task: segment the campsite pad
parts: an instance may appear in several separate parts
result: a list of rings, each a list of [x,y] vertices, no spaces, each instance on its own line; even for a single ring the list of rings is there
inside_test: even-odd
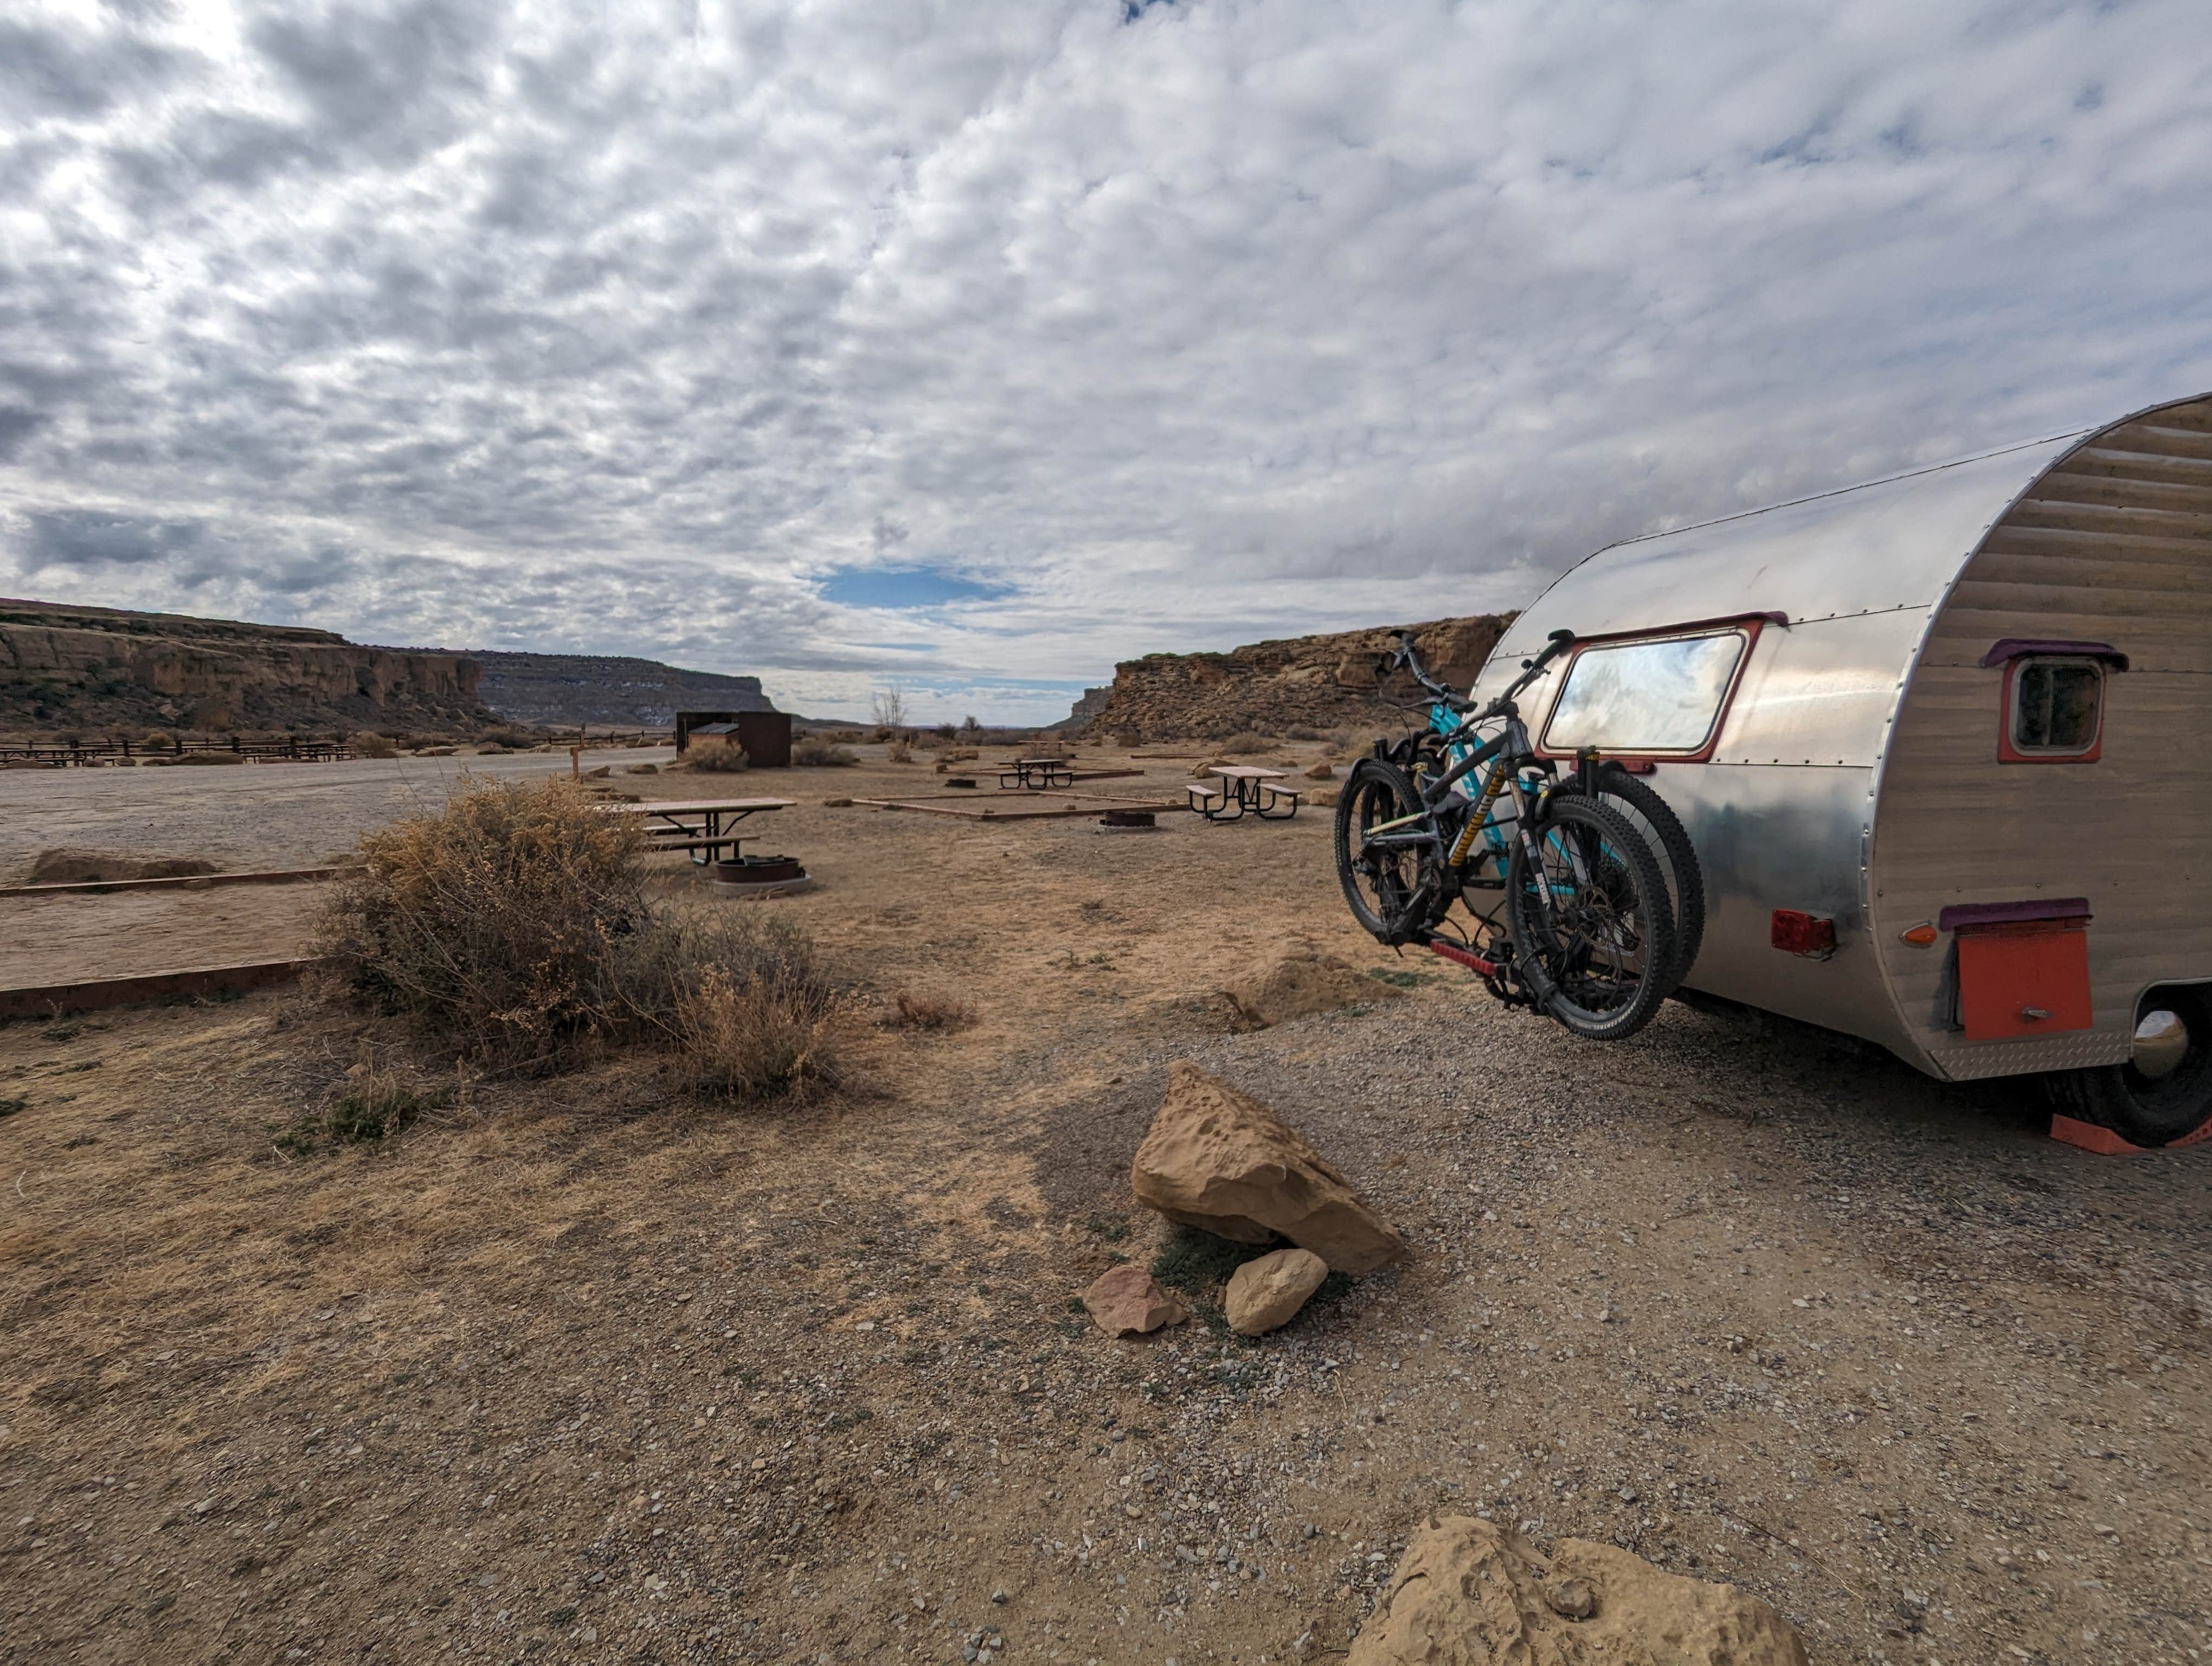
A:
[[[325,884],[304,883],[281,886],[246,885],[185,891],[150,890],[102,894],[75,894],[0,901],[0,988],[65,983],[245,962],[295,958],[307,953],[315,911],[329,891]]]

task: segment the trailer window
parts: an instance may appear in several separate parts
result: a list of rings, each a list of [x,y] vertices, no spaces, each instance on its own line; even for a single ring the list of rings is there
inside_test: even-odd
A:
[[[2095,751],[2100,739],[2104,666],[2096,660],[2083,658],[2024,657],[2010,663],[2007,722],[2008,751],[2017,759],[2081,759]]]
[[[1709,747],[1751,636],[1747,629],[1732,627],[1698,635],[1589,645],[1577,652],[1543,735],[1543,750],[1559,755],[1593,746],[1609,753],[1638,756],[1695,755]]]

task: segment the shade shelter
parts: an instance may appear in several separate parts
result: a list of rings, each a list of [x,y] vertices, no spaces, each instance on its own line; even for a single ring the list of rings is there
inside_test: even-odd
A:
[[[1586,745],[1642,765],[1691,832],[1708,888],[1708,928],[1686,987],[1864,1037],[1945,1080],[2069,1071],[2085,1111],[2145,1143],[2202,1125],[2212,1110],[2212,395],[2143,410],[2120,422],[1601,549],[1555,581],[1505,633],[1474,690],[1487,698],[1562,626],[1581,639],[1572,656],[1522,702],[1541,750],[1562,757]]]

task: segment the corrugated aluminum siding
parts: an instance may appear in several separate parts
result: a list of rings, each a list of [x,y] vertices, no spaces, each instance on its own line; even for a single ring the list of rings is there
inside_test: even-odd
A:
[[[2141,992],[2155,982],[2212,979],[2212,397],[2141,416],[2093,435],[2037,479],[1984,539],[1937,613],[1901,704],[1880,778],[1870,872],[1873,933],[1895,1001],[1934,1071],[1958,1079],[2124,1061]],[[1970,1043],[1949,1025],[1946,939],[1927,950],[1902,944],[1899,933],[1950,903],[2087,895],[2094,1030],[2027,1042]],[[2130,670],[2107,675],[2102,757],[2094,764],[1998,763],[2002,672],[1979,661],[2003,638],[2105,641],[2130,656]]]

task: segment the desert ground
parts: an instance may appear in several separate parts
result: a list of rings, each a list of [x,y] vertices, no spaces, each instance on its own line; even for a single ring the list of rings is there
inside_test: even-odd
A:
[[[665,889],[696,906],[784,910],[875,1014],[902,991],[966,1002],[977,1021],[949,1032],[859,1025],[844,1092],[738,1108],[692,1098],[647,1057],[536,1081],[456,1077],[447,1108],[383,1144],[294,1152],[283,1137],[364,1059],[434,1074],[400,1030],[289,991],[0,1026],[0,1661],[1270,1662],[1339,1655],[1424,1516],[1479,1511],[1535,1537],[1613,1540],[1671,1570],[1743,1584],[1794,1619],[1817,1663],[2185,1663],[2209,1654],[2211,1148],[2102,1159],[2047,1140],[2041,1102],[2017,1085],[1947,1088],[1838,1037],[1672,1003],[1640,1037],[1602,1048],[1492,1004],[1467,976],[1364,939],[1336,894],[1325,814],[1110,836],[1085,818],[988,824],[823,801],[937,790],[930,769],[864,750],[860,766],[715,778],[710,790],[793,798],[760,842],[803,857],[820,888],[771,902],[714,900],[671,857]],[[1071,1299],[1116,1261],[1189,1255],[1131,1195],[1127,1168],[1176,1060],[1192,1060],[1274,1105],[1407,1235],[1411,1256],[1251,1341],[1205,1316],[1146,1340],[1109,1341]],[[0,875],[58,844],[158,850],[265,868],[318,861],[457,779],[460,761],[0,775]],[[304,944],[320,886],[0,901],[8,983],[236,945]],[[1377,972],[1371,1001],[1240,1033],[1223,986],[1306,951]],[[1185,762],[1083,751],[1084,764],[1146,770],[1096,786],[1134,799],[1179,793]],[[536,755],[476,761],[495,771],[567,769]]]

